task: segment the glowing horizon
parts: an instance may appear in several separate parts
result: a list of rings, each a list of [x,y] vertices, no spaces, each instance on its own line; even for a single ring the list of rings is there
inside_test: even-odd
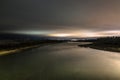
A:
[[[58,31],[54,32],[56,31],[16,31],[14,32],[10,31],[13,33],[25,34],[36,35],[43,35],[53,37],[105,37],[116,36],[120,36],[120,30],[113,30],[99,31],[86,30],[82,30],[78,31],[78,30],[73,31],[69,30],[71,31],[66,31],[62,32]]]
[[[93,31],[89,31],[77,32],[73,32],[69,33],[71,32],[67,33],[58,33],[48,34],[48,36],[59,37],[105,37],[116,36],[120,36],[120,31],[118,30],[109,30],[107,31],[99,31],[97,32]]]

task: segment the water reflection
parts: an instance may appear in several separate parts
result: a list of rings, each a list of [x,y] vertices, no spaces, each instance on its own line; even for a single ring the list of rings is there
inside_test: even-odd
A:
[[[4,56],[0,57],[0,80],[81,80],[79,79],[86,80],[116,80],[120,79],[120,75],[119,77],[120,71],[120,56],[119,54],[114,52],[110,52],[98,50],[87,48],[81,48],[77,46],[79,44],[77,43],[64,43],[66,44],[61,44],[51,45],[40,48],[22,53]]]

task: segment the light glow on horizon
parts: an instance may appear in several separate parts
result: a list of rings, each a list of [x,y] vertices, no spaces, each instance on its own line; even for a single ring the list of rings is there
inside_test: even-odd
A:
[[[120,31],[118,30],[111,30],[107,31],[103,31],[96,33],[99,35],[104,36],[102,37],[109,36],[120,36]]]
[[[14,32],[10,31],[13,33],[25,34],[36,35],[43,35],[53,37],[105,37],[116,36],[120,36],[120,30],[109,30],[103,31],[89,30],[78,30],[80,31],[76,30],[74,31],[71,30],[62,32],[58,31],[54,32],[56,31],[12,31]]]
[[[48,36],[57,37],[68,37],[72,35],[70,34],[60,33],[58,34],[48,34]]]
[[[107,31],[97,31],[99,32],[93,31],[81,31],[77,32],[76,30],[76,32],[62,33],[58,33],[48,34],[48,36],[59,37],[105,37],[116,36],[120,36],[120,31],[118,30],[111,30]]]

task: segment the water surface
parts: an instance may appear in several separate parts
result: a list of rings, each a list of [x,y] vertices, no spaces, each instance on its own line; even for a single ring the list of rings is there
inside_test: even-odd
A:
[[[94,50],[96,49],[78,47],[78,43],[64,43],[60,44],[50,45],[46,46],[31,50],[18,53],[9,55],[3,56],[0,57],[0,80],[120,80],[120,54],[115,52],[111,52],[99,50]]]

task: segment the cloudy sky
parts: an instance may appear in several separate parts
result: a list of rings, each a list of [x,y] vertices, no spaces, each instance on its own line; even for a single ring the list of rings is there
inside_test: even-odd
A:
[[[59,32],[69,32],[90,31],[95,31],[95,32],[99,31],[119,30],[120,28],[120,0],[1,0],[0,5],[0,31],[37,31],[45,33],[54,32],[54,31]]]

